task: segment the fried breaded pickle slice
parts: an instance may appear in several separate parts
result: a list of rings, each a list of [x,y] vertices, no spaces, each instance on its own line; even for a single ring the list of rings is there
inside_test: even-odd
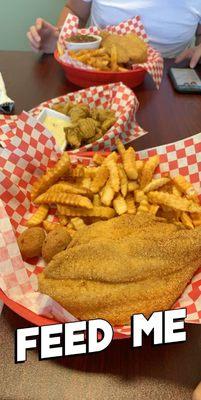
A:
[[[95,120],[91,118],[85,118],[83,119],[79,119],[78,126],[79,126],[80,134],[83,140],[84,139],[89,139],[95,136],[96,132],[97,124]]]

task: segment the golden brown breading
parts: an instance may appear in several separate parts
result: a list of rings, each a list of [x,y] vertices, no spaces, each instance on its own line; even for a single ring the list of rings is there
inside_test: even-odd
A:
[[[201,240],[201,227],[190,231],[176,225],[165,222],[149,214],[142,214],[136,215],[130,214],[115,218],[106,222],[98,222],[85,229],[84,236],[82,231],[76,233],[68,249],[54,257],[45,270],[43,275],[39,276],[39,288],[42,293],[48,294],[77,317],[84,319],[101,317],[107,319],[113,324],[120,324],[129,323],[131,314],[140,312],[148,315],[157,310],[167,309],[171,307],[183,290],[200,264]]]
[[[147,46],[145,42],[136,35],[132,33],[124,35],[110,34],[105,37],[102,41],[101,45],[110,53],[113,46],[115,45],[117,50],[117,60],[118,64],[125,64],[129,62],[138,63],[143,63],[147,61],[148,54],[147,51]]]
[[[121,39],[121,43],[126,46],[126,47],[130,61],[132,61],[134,63],[143,63],[147,61],[147,46],[145,42],[136,35],[132,33],[126,35]]]
[[[45,239],[43,243],[42,250],[42,255],[44,259],[46,262],[50,262],[53,257],[60,252],[66,249],[71,241],[71,237],[67,230],[67,228],[63,226],[60,226],[49,232]]]
[[[112,35],[107,35],[106,38],[103,39],[101,44],[103,48],[104,48],[110,53],[113,46],[114,45],[116,46],[117,50],[117,60],[118,64],[127,63],[129,60],[129,55],[126,48],[124,46],[121,42],[121,40],[122,36],[115,34],[110,34]]]
[[[17,240],[20,251],[24,259],[41,256],[42,246],[45,239],[45,231],[40,227],[31,227],[22,232],[19,236]]]

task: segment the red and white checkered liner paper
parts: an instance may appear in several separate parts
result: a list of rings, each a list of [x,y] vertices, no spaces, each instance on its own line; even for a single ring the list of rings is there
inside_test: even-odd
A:
[[[69,57],[66,47],[67,38],[73,34],[79,33],[86,34],[99,34],[100,30],[95,26],[91,26],[85,29],[78,29],[79,19],[75,16],[69,13],[61,30],[58,42],[60,47],[64,50],[64,54],[60,57],[62,61],[72,65],[79,68],[88,69],[93,69],[80,62],[78,62]],[[137,67],[142,66],[152,77],[155,83],[157,88],[159,89],[163,74],[163,59],[159,52],[148,45],[148,62],[141,64],[133,64],[133,70]],[[114,33],[122,35],[130,33],[136,33],[140,38],[146,42],[148,42],[148,38],[143,25],[139,16],[137,16],[132,19],[127,20],[117,25],[113,26],[108,26],[104,29],[111,33]]]
[[[23,262],[16,241],[14,232],[18,234],[23,231],[26,220],[34,210],[34,206],[30,204],[29,196],[30,188],[34,180],[48,167],[52,166],[60,154],[56,153],[54,141],[47,131],[40,124],[36,127],[29,128],[34,123],[34,119],[23,114],[24,122],[21,123],[21,128],[17,128],[14,136],[7,141],[7,148],[0,149],[0,194],[1,198],[0,205],[0,287],[9,298],[40,315],[52,318],[62,322],[76,319],[49,297],[37,292],[37,275],[44,266],[42,259],[32,260],[32,264]],[[155,154],[160,154],[160,168],[155,176],[159,176],[165,172],[170,172],[172,176],[179,173],[185,175],[192,183],[200,194],[201,168],[201,133],[178,142],[139,152],[138,157],[143,160]],[[201,269],[200,267],[174,307],[187,307],[187,312],[186,322],[195,323],[201,323]],[[73,163],[81,162],[88,166],[92,161],[91,157],[72,154],[71,158]],[[130,333],[130,326],[118,326],[113,329],[117,338],[119,334],[129,337]],[[25,133],[28,126],[31,133]]]
[[[86,145],[77,150],[73,150],[73,154],[82,151],[98,151],[111,150],[115,148],[115,141],[117,137],[120,137],[125,144],[130,142],[147,133],[140,127],[136,121],[136,114],[139,105],[136,95],[127,87],[121,83],[114,83],[101,86],[91,87],[90,88],[70,93],[64,96],[47,101],[43,103],[31,111],[32,116],[37,117],[40,111],[45,107],[51,107],[54,103],[70,101],[77,103],[84,103],[89,104],[90,108],[97,107],[114,110],[118,120],[102,138],[91,144]]]

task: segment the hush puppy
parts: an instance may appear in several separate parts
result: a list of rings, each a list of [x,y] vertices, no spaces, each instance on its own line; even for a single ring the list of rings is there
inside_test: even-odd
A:
[[[67,248],[71,240],[71,236],[70,235],[65,227],[58,227],[48,233],[42,247],[42,255],[44,259],[48,264],[54,256]]]
[[[41,256],[42,252],[42,246],[45,239],[45,234],[44,230],[40,227],[33,227],[27,229],[23,232],[20,235],[17,240],[20,251],[23,258],[24,259],[36,257]]]

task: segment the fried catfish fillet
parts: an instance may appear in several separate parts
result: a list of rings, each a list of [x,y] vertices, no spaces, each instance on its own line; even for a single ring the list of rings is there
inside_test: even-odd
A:
[[[174,303],[192,277],[200,264],[201,246],[201,226],[190,231],[174,224],[165,222],[151,215],[142,213],[138,215],[127,214],[105,222],[98,222],[76,233],[69,248],[55,256],[39,277],[39,290],[50,296],[77,317],[82,319],[103,318],[114,324],[122,324],[129,323],[131,314],[142,313],[147,316],[157,310],[169,309]]]
[[[105,37],[102,41],[102,46],[110,53],[113,46],[115,45],[117,49],[117,60],[118,64],[127,64],[128,62],[137,63],[143,63],[147,61],[148,54],[147,51],[147,47],[146,43],[135,34],[131,33],[131,34],[122,35],[110,34]]]
[[[143,63],[147,61],[148,55],[147,48],[147,44],[141,39],[136,35],[132,33],[122,36],[121,40],[121,44],[126,47],[128,54],[130,62],[131,61],[134,63]]]
[[[114,34],[109,34],[103,39],[101,44],[103,48],[105,48],[110,55],[111,51],[111,50],[114,45],[116,46],[117,50],[117,63],[120,64],[126,64],[129,60],[129,55],[127,50],[121,42],[122,36]]]

